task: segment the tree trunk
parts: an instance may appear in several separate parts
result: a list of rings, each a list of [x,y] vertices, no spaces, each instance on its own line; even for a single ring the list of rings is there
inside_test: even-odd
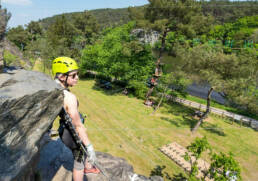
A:
[[[148,100],[148,99],[152,92],[153,92],[154,86],[152,86],[148,91],[146,95],[146,100]]]
[[[192,133],[196,133],[195,132],[199,127],[202,123],[205,118],[207,118],[208,115],[210,111],[210,97],[213,90],[213,88],[211,87],[208,92],[207,99],[207,105],[205,113],[202,115],[200,119],[192,130]]]
[[[155,70],[158,68],[159,69],[161,57],[162,57],[162,54],[165,48],[165,42],[167,34],[169,30],[168,28],[165,28],[162,38],[162,44],[159,52],[159,56],[157,61]],[[145,102],[150,98],[148,97],[152,94],[154,87],[155,89],[155,85],[153,85],[148,91],[147,95],[146,93],[146,98]],[[155,79],[156,81],[158,80],[156,79]]]
[[[152,113],[152,114],[156,114],[155,113],[159,108],[162,102],[166,92],[167,88],[166,87],[159,102],[158,105],[157,105]]]

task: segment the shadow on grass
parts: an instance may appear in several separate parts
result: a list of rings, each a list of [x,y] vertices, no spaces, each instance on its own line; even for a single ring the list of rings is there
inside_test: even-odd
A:
[[[159,176],[163,178],[164,178],[165,176],[166,180],[173,181],[185,181],[187,180],[185,176],[181,173],[177,174],[175,174],[172,176],[171,176],[166,172],[164,172],[164,170],[166,167],[164,164],[163,166],[157,165],[156,167],[151,170],[150,176]]]
[[[201,129],[202,127],[205,131],[216,134],[219,136],[226,136],[226,135],[223,129],[218,126],[218,125],[207,122],[203,122],[201,126]]]
[[[92,86],[93,90],[99,91],[104,94],[107,95],[112,95],[121,94],[124,89],[124,87],[117,85],[113,83],[112,83],[108,86],[103,85],[105,84],[101,84],[99,79],[95,79],[90,77],[84,77],[80,79],[82,80],[86,80],[84,81],[91,80],[95,80],[94,86],[93,87]]]
[[[194,109],[192,109],[189,107],[184,106],[178,103],[172,102],[170,101],[165,103],[164,102],[163,107],[166,109],[161,111],[163,113],[168,113],[178,116],[186,116],[193,115],[194,113]]]
[[[169,122],[177,127],[188,127],[192,130],[196,124],[197,124],[198,120],[193,118],[193,115],[195,110],[191,108],[175,103],[171,102],[168,103],[163,105],[166,108],[161,112],[167,114],[172,114],[178,117],[176,117],[172,119],[166,117],[162,117],[160,118],[166,121]],[[208,132],[219,135],[220,136],[226,136],[226,135],[222,128],[221,129],[218,125],[207,122],[204,121],[201,126],[201,128]]]
[[[164,109],[161,110],[161,113],[168,114],[172,114],[176,116],[176,117],[172,119],[164,117],[162,117],[160,118],[168,122],[169,122],[177,127],[188,127],[191,129],[194,127],[197,122],[197,120],[193,119],[192,116],[194,113],[194,109],[192,109],[188,107],[186,107],[177,103],[170,102],[166,102],[168,103],[163,104]]]
[[[196,125],[197,121],[198,120],[187,118],[189,117],[183,116],[181,117],[183,118],[177,118],[171,119],[164,117],[162,117],[160,118],[168,122],[169,122],[177,127],[186,127],[186,126],[190,128],[188,129],[191,129]]]

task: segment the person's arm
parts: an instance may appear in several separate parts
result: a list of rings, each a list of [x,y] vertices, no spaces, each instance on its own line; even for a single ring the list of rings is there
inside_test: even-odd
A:
[[[67,112],[71,118],[72,120],[72,124],[73,124],[75,128],[77,133],[82,141],[86,146],[91,144],[87,134],[86,129],[80,119],[79,112],[78,113],[78,108],[76,96],[69,92],[68,91],[65,95],[64,103],[65,107],[65,108]]]

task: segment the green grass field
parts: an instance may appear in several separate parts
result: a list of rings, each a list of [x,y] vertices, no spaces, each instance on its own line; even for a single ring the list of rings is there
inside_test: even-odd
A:
[[[195,135],[191,135],[190,128],[195,124],[195,120],[190,115],[194,110],[177,104],[165,104],[159,109],[155,115],[151,115],[153,109],[143,105],[143,101],[135,98],[131,98],[120,94],[112,94],[112,91],[107,92],[102,90],[95,86],[95,81],[91,80],[80,80],[77,86],[72,88],[72,92],[76,95],[79,100],[80,104],[79,108],[81,112],[87,114],[85,125],[86,125],[88,134],[96,150],[109,153],[115,156],[125,158],[134,168],[136,173],[148,176],[153,169],[158,165],[160,166],[165,165],[166,167],[165,171],[172,177],[176,174],[185,172],[167,157],[160,152],[159,148],[164,145],[175,141],[183,146],[187,146],[197,137],[207,136],[208,140],[216,152],[227,152],[231,151],[239,162],[242,169],[242,176],[244,181],[255,181],[258,177],[258,133],[247,127],[241,127],[237,124],[232,124],[228,121],[212,115],[198,131]],[[58,125],[55,122],[55,127]]]

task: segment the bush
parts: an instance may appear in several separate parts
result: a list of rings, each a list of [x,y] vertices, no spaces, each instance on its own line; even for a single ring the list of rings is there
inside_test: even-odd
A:
[[[133,80],[131,81],[129,81],[129,83],[127,87],[127,88],[133,92],[133,93],[137,98],[144,99],[148,90],[147,86],[142,82],[141,81]]]

